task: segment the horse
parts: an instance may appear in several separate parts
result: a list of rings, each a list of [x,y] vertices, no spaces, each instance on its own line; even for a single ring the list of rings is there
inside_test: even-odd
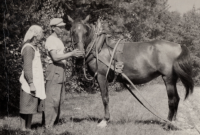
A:
[[[154,79],[159,76],[162,76],[166,89],[168,97],[168,104],[169,110],[167,119],[170,121],[176,120],[176,115],[178,110],[178,106],[180,98],[178,94],[176,85],[179,78],[184,86],[186,91],[185,96],[185,100],[193,91],[194,85],[192,77],[191,57],[189,51],[186,46],[164,40],[152,40],[154,41],[138,42],[124,42],[122,57],[123,67],[123,73],[127,75],[130,80],[135,84],[143,84],[148,82]],[[93,50],[85,58],[87,62],[89,72],[92,74],[97,73],[96,79],[100,87],[102,99],[104,107],[105,114],[103,120],[98,124],[101,126],[106,126],[110,118],[109,107],[108,82],[106,77],[107,75],[108,65],[99,60],[97,60],[97,56],[94,55]],[[74,47],[79,49],[83,51],[87,51],[90,43],[93,42],[95,33],[91,26],[87,23],[90,17],[89,15],[83,20],[74,20],[68,15],[68,19],[71,23],[71,37],[75,45]],[[98,51],[98,55],[108,61],[111,59],[110,50],[114,50],[108,46],[108,42],[106,42],[106,34],[102,32],[97,43],[96,41],[94,46],[102,46]],[[124,77],[119,77],[121,78],[120,82],[127,83]],[[112,74],[113,70],[112,69],[108,76],[108,80]]]

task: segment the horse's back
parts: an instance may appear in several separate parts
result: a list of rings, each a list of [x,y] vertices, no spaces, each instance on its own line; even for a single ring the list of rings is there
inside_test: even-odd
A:
[[[181,46],[178,44],[162,40],[153,40],[155,41],[143,42],[135,42],[125,43],[124,48],[123,55],[124,69],[124,73],[128,75],[135,83],[144,83],[149,81],[162,74],[163,75],[169,74],[172,72],[173,64],[174,60],[180,55],[181,51]]]

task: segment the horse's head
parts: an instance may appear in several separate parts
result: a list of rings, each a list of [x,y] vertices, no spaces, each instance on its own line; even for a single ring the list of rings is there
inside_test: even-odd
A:
[[[70,21],[72,25],[71,30],[72,41],[74,45],[74,47],[82,51],[85,51],[87,45],[88,45],[92,38],[91,32],[91,28],[90,27],[87,23],[90,17],[89,15],[83,20],[74,20],[69,16],[68,15],[68,20]]]

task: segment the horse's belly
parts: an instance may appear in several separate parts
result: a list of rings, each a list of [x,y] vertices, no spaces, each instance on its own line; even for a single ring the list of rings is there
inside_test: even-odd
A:
[[[125,67],[123,72],[133,83],[137,84],[141,84],[146,83],[152,80],[160,75],[160,73],[156,70],[152,68],[146,69],[137,69],[131,68],[133,69],[128,69]]]
[[[157,53],[155,51],[154,47],[146,45],[144,47],[140,45],[140,47],[135,48],[137,47],[130,46],[126,48],[124,48],[124,55],[123,53],[124,61],[124,69],[123,71],[133,82],[134,83],[140,84],[148,82],[157,77],[160,75],[158,71],[157,57]]]

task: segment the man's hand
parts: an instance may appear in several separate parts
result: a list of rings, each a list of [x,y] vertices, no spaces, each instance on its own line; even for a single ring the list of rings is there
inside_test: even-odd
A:
[[[31,94],[35,96],[36,92],[36,89],[33,83],[30,83],[29,86],[30,86],[30,90]]]
[[[81,51],[77,49],[76,49],[72,51],[72,56],[77,57],[84,56],[85,54],[85,52],[83,51]]]

